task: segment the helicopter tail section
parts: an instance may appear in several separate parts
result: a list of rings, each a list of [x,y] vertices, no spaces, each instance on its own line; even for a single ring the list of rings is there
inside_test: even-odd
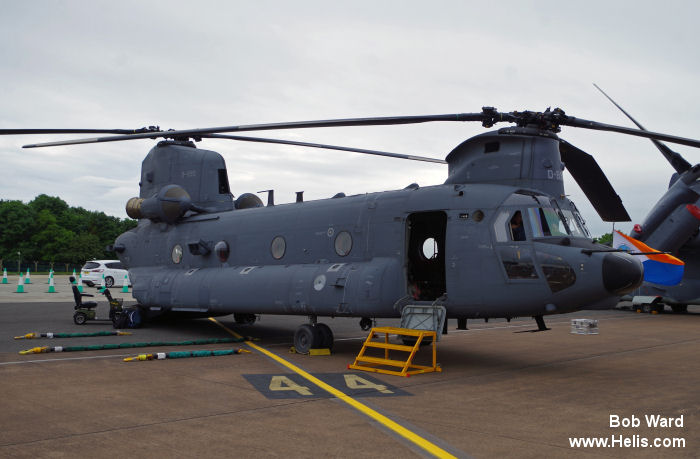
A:
[[[644,281],[652,283],[671,286],[679,284],[683,277],[685,265],[683,261],[671,255],[659,252],[640,241],[626,235],[616,230],[613,235],[613,247],[617,249],[628,251],[640,259],[644,268]],[[636,254],[633,252],[639,252],[643,254]]]

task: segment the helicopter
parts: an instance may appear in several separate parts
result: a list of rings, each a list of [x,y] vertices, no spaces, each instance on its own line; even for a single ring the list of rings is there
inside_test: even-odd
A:
[[[643,267],[634,256],[594,243],[575,204],[564,194],[563,171],[568,169],[603,221],[630,221],[627,210],[593,157],[557,136],[561,126],[616,132],[700,147],[700,141],[576,118],[560,110],[499,112],[494,107],[483,107],[481,112],[434,115],[354,118],[243,125],[167,131],[154,126],[133,130],[43,129],[3,129],[0,134],[111,134],[106,136],[24,145],[29,148],[142,139],[161,139],[142,161],[139,196],[127,201],[127,215],[138,220],[137,227],[119,236],[112,247],[130,273],[134,295],[144,315],[175,313],[209,316],[232,314],[237,323],[253,323],[260,314],[308,315],[310,321],[296,328],[293,341],[297,352],[333,345],[333,332],[319,317],[361,317],[360,326],[367,331],[376,318],[399,318],[407,305],[437,305],[446,307],[447,318],[456,318],[461,329],[468,319],[534,317],[539,330],[547,330],[543,316],[594,308],[612,308],[622,296],[642,284]],[[348,196],[341,192],[327,199],[305,201],[299,192],[294,203],[275,204],[273,191],[268,192],[267,205],[254,193],[243,193],[235,199],[230,189],[225,161],[218,152],[197,148],[195,142],[208,138],[296,145],[447,164],[448,174],[444,183]],[[515,124],[471,137],[452,149],[446,160],[350,147],[223,134],[235,132],[331,127],[412,124],[431,122],[479,122],[487,129],[502,121]]]
[[[635,224],[629,235],[659,250],[673,253],[685,262],[684,274],[680,284],[671,286],[645,282],[627,296],[635,304],[640,305],[642,310],[649,312],[655,311],[661,312],[664,304],[669,305],[674,313],[686,313],[688,304],[700,304],[700,181],[700,164],[692,165],[678,153],[656,139],[650,139],[675,171],[670,179],[668,189],[646,216],[642,224]],[[641,130],[646,130],[643,126],[598,86],[593,84],[599,91]]]

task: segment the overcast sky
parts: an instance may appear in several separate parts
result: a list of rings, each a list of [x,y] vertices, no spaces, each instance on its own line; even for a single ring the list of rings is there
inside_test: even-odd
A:
[[[0,0],[0,54],[1,128],[137,128],[149,125],[178,129],[314,119],[475,112],[487,105],[506,111],[560,107],[572,116],[631,127],[631,123],[591,86],[595,81],[648,129],[686,137],[700,137],[699,38],[696,24],[700,8],[695,1],[580,2],[542,1],[376,1],[220,1],[99,1],[23,2]],[[198,147],[219,151],[226,158],[233,195],[273,188],[278,203],[294,201],[294,192],[304,190],[306,200],[329,197],[340,191],[351,194],[402,188],[413,182],[426,186],[444,182],[447,166],[304,148],[205,140]],[[141,160],[156,142],[149,140],[25,150],[22,144],[68,138],[64,136],[0,137],[0,199],[30,200],[42,193],[63,198],[68,204],[125,218],[125,201],[137,195]],[[643,218],[666,188],[672,169],[648,140],[623,135],[563,127],[561,137],[595,156],[626,206],[634,222],[616,226],[626,231]],[[441,158],[466,138],[485,131],[478,123],[431,124],[387,127],[315,129],[264,133],[270,137],[329,143]],[[582,212],[594,236],[610,231],[612,225],[602,222],[568,174],[565,187]],[[700,162],[700,150],[671,145],[693,164]]]

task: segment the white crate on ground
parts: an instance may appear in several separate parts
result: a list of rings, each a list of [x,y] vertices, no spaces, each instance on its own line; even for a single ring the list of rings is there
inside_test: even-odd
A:
[[[571,319],[571,334],[599,334],[598,325],[598,320],[592,319]]]

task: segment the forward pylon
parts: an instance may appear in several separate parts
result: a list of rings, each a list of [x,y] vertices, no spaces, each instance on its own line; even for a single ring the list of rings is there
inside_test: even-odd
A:
[[[26,284],[31,284],[30,270],[28,267],[27,270],[26,276],[24,282]]]
[[[77,286],[79,292],[82,293],[84,291],[82,279],[82,273],[80,273],[78,278],[76,281],[78,285]]]
[[[124,278],[122,290],[123,293],[128,293],[129,291],[128,283],[129,285],[128,275],[125,275]]]
[[[3,275],[2,284],[8,284],[7,270],[5,267],[3,270]]]

